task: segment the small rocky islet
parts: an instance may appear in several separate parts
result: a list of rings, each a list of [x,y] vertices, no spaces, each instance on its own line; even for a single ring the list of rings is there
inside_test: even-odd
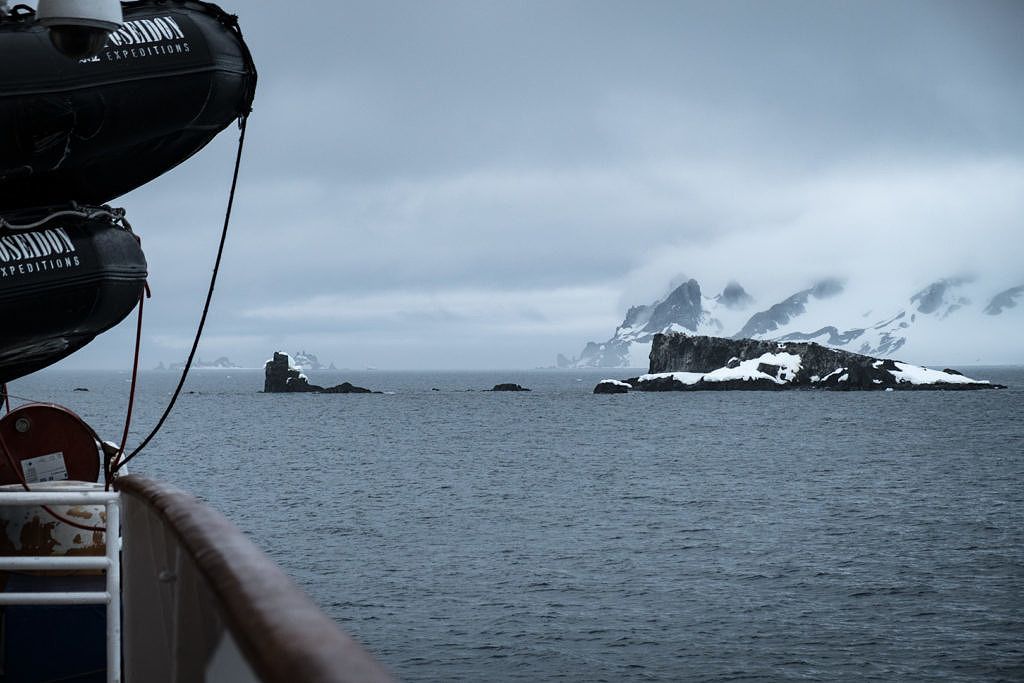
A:
[[[325,387],[311,383],[292,357],[287,353],[276,351],[271,359],[266,361],[264,368],[265,376],[264,393],[297,393],[355,394],[382,393],[346,382],[330,387]],[[515,383],[500,383],[485,391],[498,392],[530,392],[530,389]],[[430,390],[436,392],[441,391],[435,387]]]
[[[855,390],[953,390],[998,389],[1007,387],[986,381],[972,379],[953,369],[935,370],[890,359],[882,359],[827,347],[811,342],[779,342],[748,339],[730,339],[673,332],[656,334],[653,340],[648,374],[623,380],[605,379],[594,388],[594,394],[627,393],[631,390],[652,391],[751,390],[818,389],[846,391]]]
[[[515,383],[500,383],[495,385],[490,391],[495,392],[528,392],[532,390]]]
[[[264,393],[324,393],[328,394],[353,393],[365,394],[370,393],[379,393],[366,388],[355,386],[348,382],[330,387],[324,387],[309,383],[308,379],[298,368],[287,353],[275,352],[272,359],[268,360],[265,365],[265,378]]]

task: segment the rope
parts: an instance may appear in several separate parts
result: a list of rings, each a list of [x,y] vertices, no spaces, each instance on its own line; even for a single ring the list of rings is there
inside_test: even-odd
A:
[[[130,454],[122,459],[118,458],[111,468],[110,477],[115,477],[118,471],[140,453],[159,432],[172,410],[185,382],[197,351],[209,310],[221,262],[233,206],[243,149],[248,115],[241,116],[239,123],[240,132],[230,191],[217,253],[204,306],[191,349],[178,383],[163,413],[154,428]]]
[[[109,490],[113,478],[110,463],[115,462],[123,454],[127,440],[132,416],[139,364],[144,300],[152,295],[148,283],[146,283],[143,290],[140,294],[133,368],[128,403],[122,440],[116,455],[112,459],[105,453],[104,458],[105,490]],[[31,490],[23,473],[14,459],[3,438],[0,433],[0,447],[7,462],[14,472],[25,492]],[[63,523],[82,530],[96,532],[106,532],[106,527],[83,525],[56,512],[50,506],[42,505],[42,509],[55,519]],[[6,388],[6,384],[0,385],[7,407],[7,413],[10,413],[9,396]],[[94,437],[99,441],[99,437],[94,433]]]
[[[31,491],[23,472],[14,459],[1,433],[0,435],[0,449],[15,474],[18,478],[20,484],[25,491]],[[57,513],[47,505],[40,505],[44,510],[54,518],[61,522],[78,529],[95,532],[105,532],[107,528],[98,526],[84,525],[67,518]]]
[[[15,399],[30,403],[38,403],[40,402],[45,403],[46,401],[31,397],[15,394],[6,393],[6,385],[3,385],[3,388],[0,388],[0,395],[3,395],[8,401],[9,406],[9,399]]]
[[[100,209],[65,210],[52,213],[37,221],[31,223],[17,224],[9,222],[4,218],[0,216],[0,228],[5,228],[17,231],[30,230],[41,226],[56,218],[67,216],[71,216],[89,219],[99,217],[106,217],[111,219],[116,222],[124,219],[124,209],[110,209],[104,208]]]
[[[122,438],[116,453],[112,456],[104,451],[104,470],[105,490],[109,490],[112,483],[118,462],[123,455],[127,444],[133,410],[139,365],[143,320],[143,309],[145,299],[151,297],[151,291],[147,282],[144,289],[140,295],[138,307],[138,314],[133,363],[129,395]]]

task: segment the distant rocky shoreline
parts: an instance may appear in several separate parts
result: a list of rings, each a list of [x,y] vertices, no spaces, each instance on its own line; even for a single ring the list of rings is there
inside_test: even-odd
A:
[[[953,369],[934,370],[889,359],[882,359],[830,348],[811,342],[780,342],[687,335],[682,332],[654,335],[648,374],[623,380],[604,379],[594,388],[594,393],[605,394],[626,393],[631,390],[652,391],[753,390],[819,389],[844,391],[859,390],[965,390],[1007,388],[1003,385],[972,379]]]

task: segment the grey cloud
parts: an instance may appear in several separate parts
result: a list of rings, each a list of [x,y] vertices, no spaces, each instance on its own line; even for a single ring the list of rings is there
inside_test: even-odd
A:
[[[980,163],[998,191],[1015,192],[1024,153],[1023,4],[1015,1],[719,2],[341,2],[318,0],[296,6],[268,3],[224,4],[238,13],[260,69],[260,86],[250,127],[235,217],[211,325],[211,354],[266,356],[257,346],[309,335],[309,342],[372,356],[372,343],[387,345],[398,331],[368,318],[360,331],[315,319],[289,323],[243,316],[255,308],[294,305],[319,297],[371,296],[422,290],[500,292],[588,287],[605,301],[574,300],[590,321],[603,310],[613,327],[626,304],[652,300],[679,273],[692,273],[713,288],[737,277],[749,290],[779,267],[754,255],[732,258],[745,243],[770,248],[773,234],[818,242],[805,261],[776,276],[799,285],[869,261],[850,251],[851,235],[925,237],[929,230],[927,213],[910,213],[863,179],[895,177],[926,205],[957,191],[956,169]],[[197,157],[121,201],[145,240],[156,298],[147,306],[147,329],[154,340],[188,337],[201,306],[226,193],[236,131],[227,131]],[[455,333],[465,358],[470,341],[508,344],[515,363],[534,366],[586,340],[581,330],[515,327],[517,315],[497,332],[487,315],[420,321],[419,342],[439,359]],[[1006,226],[1014,204],[992,213],[968,197],[947,212],[962,222],[936,218],[954,242],[1007,240],[1003,254],[1022,247]],[[82,364],[119,362],[120,329],[78,356]],[[952,260],[930,248],[909,268],[926,280]],[[608,328],[595,322],[591,337],[607,336]],[[969,235],[962,221],[977,215]],[[157,355],[171,348],[154,342]]]
[[[274,68],[288,69],[288,79],[264,84],[269,115],[290,112],[293,123],[308,119],[316,125],[280,127],[282,158],[323,168],[333,165],[320,155],[328,150],[340,153],[333,166],[341,178],[393,177],[456,171],[483,165],[585,164],[619,160],[632,152],[621,128],[602,127],[602,108],[621,97],[697,104],[696,115],[680,123],[693,133],[668,141],[676,152],[712,153],[719,147],[762,150],[813,159],[843,157],[851,146],[908,149],[931,155],[936,149],[1004,149],[1009,138],[1019,151],[1022,139],[1013,111],[1021,109],[1021,89],[1007,87],[1024,55],[1007,28],[1022,12],[1013,3],[974,3],[974,11],[938,3],[729,3],[483,3],[331,5],[324,18],[304,27],[301,48],[282,33],[254,35],[254,49]],[[737,112],[753,113],[745,126],[719,128]],[[657,117],[639,124],[672,125],[672,121]],[[714,149],[701,148],[710,135],[717,143]]]

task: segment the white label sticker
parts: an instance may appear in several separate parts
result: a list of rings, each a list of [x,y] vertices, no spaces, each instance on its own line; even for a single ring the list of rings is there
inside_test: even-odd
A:
[[[66,464],[61,451],[28,459],[22,460],[21,463],[26,482],[31,483],[64,480],[68,479]]]

